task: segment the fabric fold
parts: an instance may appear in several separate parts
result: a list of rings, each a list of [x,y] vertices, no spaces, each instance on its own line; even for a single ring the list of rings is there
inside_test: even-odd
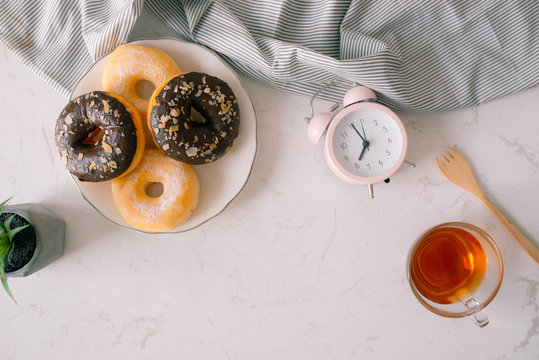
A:
[[[134,26],[144,29],[144,22],[135,24],[143,8],[175,33],[178,38],[200,44],[215,52],[237,71],[285,91],[310,96],[330,81],[362,84],[375,90],[382,102],[395,109],[410,109],[424,111],[444,111],[478,104],[538,85],[539,53],[538,44],[539,2],[527,0],[505,1],[480,0],[473,2],[449,1],[440,2],[422,1],[411,2],[347,0],[145,0],[37,0],[33,1],[5,0],[0,5],[0,39],[31,70],[64,95],[68,95],[81,77],[95,61],[126,41]],[[326,90],[320,97],[337,101],[341,99],[344,90],[340,88]]]
[[[111,51],[121,43],[125,42],[139,15],[142,10],[143,0],[117,1],[97,1],[45,0],[23,1],[14,0],[0,2],[0,40],[10,50],[33,72],[55,89],[67,97],[80,79],[89,69],[96,59]]]

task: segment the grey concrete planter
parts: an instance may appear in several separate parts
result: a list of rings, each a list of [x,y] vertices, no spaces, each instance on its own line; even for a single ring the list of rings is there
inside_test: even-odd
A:
[[[62,255],[64,250],[65,228],[65,222],[56,215],[41,205],[37,204],[22,204],[18,205],[12,205],[6,206],[4,213],[11,213],[16,214],[22,217],[31,224],[35,232],[36,246],[33,255],[26,265],[19,269],[11,272],[6,272],[7,277],[22,277],[27,276],[39,270],[48,265],[57,259]]]

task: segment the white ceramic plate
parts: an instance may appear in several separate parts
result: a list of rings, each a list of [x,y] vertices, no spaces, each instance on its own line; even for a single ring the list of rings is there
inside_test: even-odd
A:
[[[256,117],[253,105],[237,74],[216,55],[204,47],[175,39],[140,40],[133,43],[155,47],[167,53],[178,65],[183,72],[195,71],[204,72],[217,77],[227,82],[236,95],[240,109],[240,128],[238,137],[231,151],[213,163],[193,166],[200,180],[200,195],[198,205],[191,217],[185,223],[169,231],[173,233],[187,231],[193,229],[221,213],[243,188],[249,177],[257,150]],[[75,182],[84,198],[101,214],[116,224],[133,229],[121,216],[117,210],[112,199],[110,182],[95,183],[81,182],[73,176]],[[71,95],[71,99],[89,92],[102,89],[101,78],[107,55],[96,62],[86,75],[78,82]]]

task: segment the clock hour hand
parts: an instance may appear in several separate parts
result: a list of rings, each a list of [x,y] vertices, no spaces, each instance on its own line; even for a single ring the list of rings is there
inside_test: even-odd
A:
[[[361,161],[364,155],[366,149],[368,149],[368,146],[364,144],[366,143],[364,141],[363,147],[358,160]],[[367,142],[368,144],[368,141]]]

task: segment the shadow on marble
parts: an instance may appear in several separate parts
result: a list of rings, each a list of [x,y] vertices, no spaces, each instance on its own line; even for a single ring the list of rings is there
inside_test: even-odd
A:
[[[108,220],[94,210],[82,208],[63,203],[59,203],[54,200],[45,200],[40,203],[66,221],[65,238],[65,245],[63,257],[69,257],[79,252],[89,245],[100,241],[105,237],[104,235],[110,236],[111,231],[117,231],[115,226]],[[93,211],[96,214],[88,214]],[[75,215],[80,212],[80,216]]]

